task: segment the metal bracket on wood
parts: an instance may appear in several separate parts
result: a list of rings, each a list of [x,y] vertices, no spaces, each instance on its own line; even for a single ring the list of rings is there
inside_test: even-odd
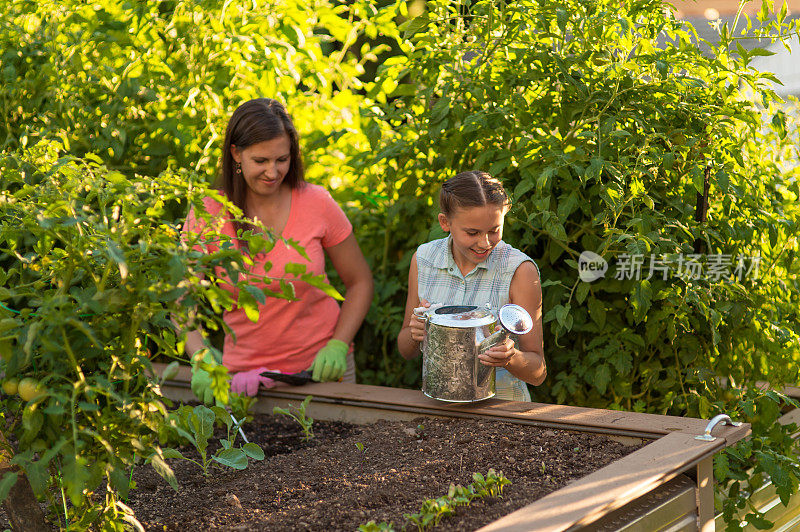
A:
[[[714,427],[721,422],[725,424],[737,427],[742,425],[742,422],[732,421],[729,415],[725,414],[719,414],[710,420],[703,435],[699,435],[695,437],[696,440],[707,441],[714,441],[717,437],[712,436],[711,433]]]

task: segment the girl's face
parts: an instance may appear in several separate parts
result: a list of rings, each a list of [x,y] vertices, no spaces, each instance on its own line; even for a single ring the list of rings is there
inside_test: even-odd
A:
[[[439,214],[439,221],[443,230],[451,233],[454,259],[459,266],[467,268],[466,273],[485,260],[502,238],[504,217],[508,207],[495,205],[485,205],[479,207],[457,208],[449,217],[442,213]]]
[[[291,165],[291,143],[287,134],[276,138],[254,144],[241,149],[232,145],[231,152],[235,161],[241,164],[242,176],[248,186],[248,194],[265,197],[275,194],[279,189]]]

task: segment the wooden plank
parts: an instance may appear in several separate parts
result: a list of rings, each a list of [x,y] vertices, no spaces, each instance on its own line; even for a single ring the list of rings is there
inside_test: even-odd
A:
[[[604,515],[642,496],[688,469],[705,458],[710,457],[724,447],[726,440],[719,438],[712,442],[698,441],[690,434],[675,432],[666,435],[629,455],[555,492],[480,529],[481,532],[558,532],[575,529],[590,524]]]
[[[713,464],[713,455],[703,459],[697,466],[697,494],[698,516],[698,527],[701,532],[715,532],[714,507],[714,487]]]
[[[705,431],[708,420],[534,403],[489,400],[471,404],[446,403],[427,398],[419,391],[374,386],[337,383],[312,383],[300,387],[280,386],[260,392],[257,409],[290,401],[298,403],[307,395],[315,396],[311,404],[326,416],[348,415],[358,418],[390,419],[398,415],[427,415],[484,418],[557,427],[566,429],[618,434],[627,432],[647,435],[655,441],[620,460],[487,526],[484,530],[546,532],[567,530],[592,524],[604,515],[633,501],[711,457],[722,448],[749,435],[751,426],[732,427],[719,425],[713,429],[714,441],[708,442],[694,439]],[[188,392],[188,368],[182,368],[177,378],[186,380],[168,383],[171,394],[176,388]]]
[[[456,417],[488,417],[512,421],[519,420],[550,427],[570,429],[577,427],[598,432],[613,432],[655,437],[677,431],[685,431],[702,435],[707,424],[706,420],[642,413],[527,402],[519,402],[490,399],[481,402],[464,404],[443,402],[426,397],[421,391],[368,385],[337,383],[312,383],[301,386],[277,386],[273,389],[260,391],[259,396],[295,399],[311,394],[316,398],[326,398],[335,402],[361,403],[368,406]],[[175,382],[186,382],[190,380],[190,367],[181,367]],[[730,427],[715,428],[715,434],[726,435]],[[153,364],[157,372],[163,371],[164,364]]]

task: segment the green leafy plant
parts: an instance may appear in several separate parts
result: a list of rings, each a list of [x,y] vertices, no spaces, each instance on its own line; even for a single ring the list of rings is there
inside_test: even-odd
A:
[[[419,361],[404,363],[388,340],[388,353],[374,348],[399,331],[405,294],[403,281],[416,246],[436,236],[434,199],[442,181],[462,170],[483,169],[500,178],[515,202],[506,219],[503,238],[533,257],[541,269],[544,331],[549,378],[531,393],[540,401],[708,418],[719,411],[740,411],[736,400],[723,401],[723,381],[755,391],[762,380],[775,389],[798,382],[800,285],[797,234],[800,227],[797,100],[784,101],[773,91],[773,75],[754,69],[754,58],[771,52],[758,48],[746,50],[736,43],[753,36],[787,44],[799,27],[765,3],[756,20],[719,24],[719,41],[699,45],[695,29],[656,2],[464,2],[427,1],[424,11],[401,27],[400,54],[384,62],[367,94],[377,103],[364,112],[371,150],[350,163],[361,172],[375,202],[352,213],[376,277],[376,300],[356,356],[363,382],[417,387],[420,379]],[[776,426],[758,444],[777,453],[770,462],[777,483],[796,492],[796,446],[789,443],[787,427]],[[598,253],[610,266],[604,277],[585,283],[578,274],[583,251]],[[742,448],[743,461],[730,461],[740,479],[757,467],[755,455]],[[746,480],[730,479],[739,489],[724,488],[742,505],[751,492]],[[628,275],[624,266],[637,256],[645,261],[639,275]],[[697,276],[679,265],[694,257],[703,273]],[[766,409],[764,426],[774,424],[778,411]]]
[[[491,467],[485,476],[479,473],[473,473],[473,482],[466,487],[451,484],[447,495],[434,499],[428,499],[424,501],[419,512],[411,514],[404,514],[408,522],[416,526],[419,532],[424,532],[438,526],[441,519],[454,514],[458,506],[468,506],[475,498],[492,497],[502,497],[503,488],[512,482],[501,473],[497,472]]]
[[[211,193],[198,175],[183,171],[133,179],[105,167],[93,156],[83,160],[63,155],[62,144],[41,142],[18,155],[0,155],[0,369],[7,379],[26,384],[0,400],[7,419],[3,432],[15,435],[12,463],[24,471],[37,495],[49,498],[55,516],[63,509],[68,528],[82,530],[103,523],[130,523],[135,520],[121,504],[130,489],[130,468],[143,457],[174,486],[174,477],[158,441],[165,432],[168,402],[163,399],[150,359],[156,352],[169,360],[184,359],[183,344],[172,320],[186,328],[202,326],[208,330],[222,330],[221,310],[269,296],[291,297],[291,293],[272,293],[249,286],[257,278],[247,274],[248,261],[223,234],[216,237],[218,251],[203,254],[179,237],[180,223],[169,213],[194,205],[202,218],[202,198]],[[224,373],[215,376],[215,393],[220,401],[228,401],[228,380]],[[0,500],[5,497],[17,478],[7,473],[0,481]],[[105,499],[91,495],[102,483],[106,489]],[[238,299],[224,285],[240,287]],[[55,493],[63,492],[66,499],[58,503]]]
[[[310,395],[307,395],[300,405],[296,407],[290,403],[288,405],[288,410],[277,406],[273,408],[273,413],[290,417],[292,419],[297,422],[301,429],[303,434],[303,441],[309,441],[314,437],[313,428],[313,418],[312,418],[306,414],[306,409],[313,397]]]
[[[205,476],[209,475],[211,466],[213,462],[239,470],[247,469],[248,458],[258,460],[264,460],[264,452],[257,444],[250,442],[239,447],[235,446],[236,435],[243,422],[235,423],[230,414],[224,408],[217,406],[209,408],[203,405],[192,407],[188,405],[183,405],[169,416],[171,427],[195,447],[200,457],[199,461],[186,457],[176,449],[163,449],[163,458],[177,458],[194,463],[202,469]],[[221,446],[214,454],[209,455],[207,451],[209,439],[213,437],[214,422],[219,422],[227,428],[227,437],[219,440]]]
[[[360,525],[358,529],[359,532],[394,532],[393,522],[388,523],[384,522],[378,523],[372,520],[364,524]]]
[[[355,445],[358,450],[360,454],[359,472],[359,476],[363,470],[364,460],[365,462],[366,456],[366,449],[362,442],[356,442]]]
[[[476,495],[480,497],[490,496],[491,497],[501,497],[504,486],[511,484],[511,481],[504,476],[502,472],[498,473],[491,467],[485,477],[479,473],[473,473],[473,478],[474,482],[470,485],[474,487]]]

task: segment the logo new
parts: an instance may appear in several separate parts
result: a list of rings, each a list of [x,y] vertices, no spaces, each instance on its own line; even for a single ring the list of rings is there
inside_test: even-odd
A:
[[[605,276],[608,269],[608,263],[602,256],[590,251],[583,251],[580,256],[578,262],[578,268],[579,278],[585,282],[592,282]]]

